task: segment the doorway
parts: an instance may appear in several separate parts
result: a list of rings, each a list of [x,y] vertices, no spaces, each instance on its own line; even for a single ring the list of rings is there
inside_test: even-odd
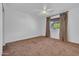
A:
[[[59,40],[67,42],[68,41],[67,38],[67,31],[68,17],[68,11],[63,13],[62,13],[55,16],[51,16],[46,18],[47,22],[46,20],[46,37],[51,37],[52,38],[59,39]]]
[[[59,37],[60,33],[59,35],[60,31],[60,16],[58,15],[53,18],[51,16],[50,22],[50,26],[49,24],[50,28],[50,37],[56,39],[60,39],[60,35]]]

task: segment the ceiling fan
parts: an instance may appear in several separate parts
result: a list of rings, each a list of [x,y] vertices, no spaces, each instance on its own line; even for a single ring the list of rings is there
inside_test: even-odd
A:
[[[44,5],[42,9],[43,10],[39,10],[38,8],[37,12],[38,10],[41,15],[45,15],[46,16],[50,14],[48,13],[55,10],[51,9],[48,9],[46,5]]]

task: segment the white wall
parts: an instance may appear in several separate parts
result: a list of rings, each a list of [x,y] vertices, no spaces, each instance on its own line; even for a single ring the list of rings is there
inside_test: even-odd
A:
[[[79,7],[77,8],[75,8],[69,11],[68,20],[69,20],[68,23],[68,40],[72,42],[77,43],[79,44]]]
[[[2,4],[0,2],[0,56],[2,53]]]
[[[16,41],[29,38],[34,37],[41,36],[41,31],[42,33],[41,26],[42,26],[41,23],[42,23],[40,19],[36,16],[34,14],[30,14],[27,12],[28,13],[24,13],[11,9],[6,7],[5,10],[5,14],[4,27],[4,43]]]
[[[42,27],[41,25],[42,29],[42,36],[45,36],[46,34],[46,17],[44,16],[45,17],[41,17],[42,21]]]

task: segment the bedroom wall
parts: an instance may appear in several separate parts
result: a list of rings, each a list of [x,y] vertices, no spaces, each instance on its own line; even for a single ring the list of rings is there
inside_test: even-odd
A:
[[[0,2],[0,55],[2,55],[2,4]]]
[[[72,42],[77,43],[79,44],[79,8],[75,8],[69,11],[68,20],[69,20],[68,23],[68,40]]]
[[[41,18],[42,20],[42,36],[45,36],[46,34],[46,17],[45,16]]]
[[[27,13],[19,12],[18,10],[14,10],[6,7],[5,9],[5,13],[4,26],[4,43],[6,43],[20,40],[34,37],[41,36],[41,31],[42,33],[41,26],[42,26],[41,23],[42,23],[40,19],[39,21],[39,19],[36,15],[28,13],[27,11]]]

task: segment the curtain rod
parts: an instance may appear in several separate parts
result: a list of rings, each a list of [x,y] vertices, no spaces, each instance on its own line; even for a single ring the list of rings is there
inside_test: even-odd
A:
[[[65,12],[54,14],[56,15],[47,16],[50,17],[62,14],[63,13],[68,12],[70,11],[65,11]]]

